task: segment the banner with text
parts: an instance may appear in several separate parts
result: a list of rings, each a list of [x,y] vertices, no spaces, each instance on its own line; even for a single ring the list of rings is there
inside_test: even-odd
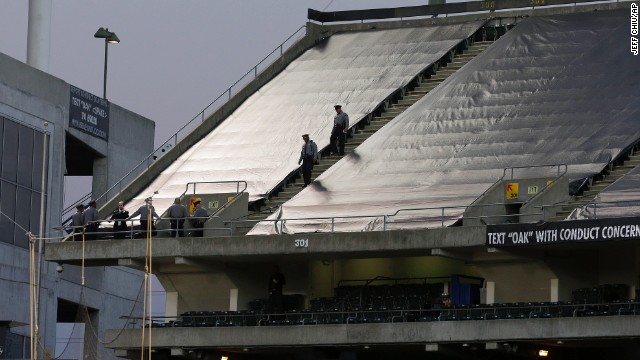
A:
[[[109,102],[105,99],[99,97],[76,87],[70,85],[69,127],[75,128],[96,137],[108,140],[109,118]]]
[[[591,220],[583,220],[518,224],[487,225],[486,245],[491,247],[536,245],[566,243],[627,240],[640,239],[640,217],[630,217],[628,218],[614,218]]]

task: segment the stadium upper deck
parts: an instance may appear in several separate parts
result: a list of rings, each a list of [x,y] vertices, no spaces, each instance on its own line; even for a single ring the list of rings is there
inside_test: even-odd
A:
[[[292,62],[276,77],[250,97],[216,128],[185,152],[129,202],[128,207],[135,208],[143,204],[144,198],[154,195],[156,209],[162,212],[171,204],[174,197],[181,196],[188,182],[246,181],[250,199],[255,200],[265,196],[280,184],[291,173],[299,168],[298,161],[302,134],[309,133],[320,149],[327,146],[333,123],[333,105],[341,103],[350,115],[350,125],[354,126],[422,72],[482,26],[483,21],[388,30],[374,30],[340,33],[321,41]]]
[[[358,359],[409,358],[536,358],[538,348],[547,348],[552,356],[637,358],[640,331],[637,302],[577,306],[568,303],[574,290],[608,283],[625,284],[628,300],[638,284],[638,238],[587,244],[570,243],[521,247],[503,247],[487,243],[488,226],[460,226],[434,229],[210,238],[153,239],[153,260],[148,257],[147,244],[139,240],[97,241],[86,243],[49,244],[47,260],[76,264],[114,264],[141,268],[148,259],[174,299],[171,315],[176,327],[153,328],[154,358],[281,358],[312,359],[343,358]],[[383,197],[402,186],[403,196],[427,201],[420,191],[454,203],[459,196],[467,205],[493,183],[503,167],[525,164],[570,163],[569,178],[579,180],[599,172],[637,140],[637,67],[626,61],[627,47],[613,47],[623,30],[617,11],[526,19],[479,58],[394,122],[378,138],[355,152],[368,161],[347,158],[318,183],[333,189],[344,183],[354,189],[380,181],[386,185],[367,195]],[[428,318],[422,308],[416,309],[423,321],[403,315],[384,323],[350,322],[344,319],[364,319],[361,309],[339,315],[343,322],[324,322],[295,326],[256,326],[261,325],[285,325],[264,314],[241,313],[249,300],[264,296],[265,275],[276,261],[287,276],[286,292],[309,298],[330,296],[341,280],[358,279],[444,276],[460,273],[483,278],[486,295],[479,317]],[[107,335],[118,357],[140,358],[141,329],[113,330]],[[510,318],[488,317],[502,302],[510,302],[519,315]],[[433,171],[448,165],[453,171],[408,172],[416,161]],[[245,317],[265,320],[242,326],[228,319]],[[203,311],[202,322],[188,321],[182,313]],[[537,311],[565,306],[573,310],[563,314]],[[305,211],[317,208],[319,213],[330,208],[316,201]],[[369,207],[373,201],[355,194],[350,207],[356,199]],[[300,195],[300,200],[321,192],[313,188]],[[333,197],[329,202],[337,212],[341,206]],[[428,181],[444,181],[439,188]],[[422,148],[433,155],[426,160]],[[310,315],[316,320],[330,315]],[[300,204],[297,198],[285,206]],[[397,182],[394,174],[405,174]],[[612,119],[603,125],[602,116]],[[387,320],[392,310],[385,309]]]
[[[378,230],[383,226],[378,215],[393,214],[400,210],[431,208],[406,215],[405,221],[432,216],[432,221],[422,220],[421,224],[394,224],[395,228],[442,226],[440,207],[449,209],[444,225],[452,224],[501,177],[504,168],[562,164],[568,165],[566,176],[578,187],[627,152],[640,138],[640,81],[640,68],[624,42],[628,40],[628,11],[621,10],[604,13],[589,13],[525,19],[486,50],[357,148],[354,154],[343,159],[319,177],[314,184],[283,205],[270,219],[311,219],[298,222],[288,221],[285,229],[274,226],[274,222],[258,226],[248,234],[327,231],[331,226],[338,231]],[[532,169],[526,176],[546,177],[545,169]],[[331,222],[332,217],[346,217]]]

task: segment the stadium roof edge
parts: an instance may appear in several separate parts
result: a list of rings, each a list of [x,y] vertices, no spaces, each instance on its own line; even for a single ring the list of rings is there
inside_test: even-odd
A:
[[[615,2],[588,4],[579,3],[576,5],[572,5],[552,7],[542,7],[491,12],[471,13],[445,17],[410,19],[392,19],[385,21],[379,21],[351,23],[327,24],[320,24],[311,21],[307,22],[307,34],[311,35],[319,33],[327,37],[334,33],[341,32],[359,31],[368,30],[382,30],[433,25],[442,25],[481,20],[501,22],[501,19],[516,18],[521,18],[533,16],[545,16],[578,13],[596,11],[604,11],[630,8],[632,2],[628,1]]]
[[[412,17],[418,17],[443,15],[447,17],[452,14],[473,13],[493,14],[495,11],[528,8],[532,9],[558,5],[576,5],[579,3],[586,3],[595,2],[592,0],[541,0],[537,1],[525,0],[494,0],[490,1],[473,1],[404,7],[367,9],[326,12],[316,10],[308,8],[308,20],[323,23],[358,21],[362,22],[370,20],[397,19],[401,19]]]

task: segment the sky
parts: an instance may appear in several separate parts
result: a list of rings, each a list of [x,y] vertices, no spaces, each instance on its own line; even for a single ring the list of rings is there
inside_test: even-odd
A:
[[[155,144],[160,145],[297,30],[307,22],[307,8],[329,11],[421,5],[426,5],[426,0],[197,0],[52,0],[51,39],[49,73],[75,86],[99,96],[103,90],[104,40],[92,37],[99,27],[105,27],[117,34],[121,43],[109,46],[108,59],[107,97],[110,101],[150,119],[156,123]],[[28,15],[28,0],[0,0],[0,52],[26,63]],[[85,179],[84,184],[73,184],[74,192],[65,194],[66,203],[75,200],[91,190]]]
[[[105,27],[117,34],[121,42],[109,47],[107,90],[107,97],[110,101],[150,119],[156,123],[155,144],[161,144],[298,29],[306,23],[308,8],[329,11],[421,5],[427,4],[427,0],[137,0],[52,0],[51,39],[49,73],[79,88],[101,96],[103,87],[104,40],[92,37],[99,27]],[[0,0],[0,52],[26,63],[28,16],[28,0]],[[71,203],[90,191],[90,179],[66,180],[66,190],[65,203]],[[69,333],[62,330],[60,347],[65,348]]]

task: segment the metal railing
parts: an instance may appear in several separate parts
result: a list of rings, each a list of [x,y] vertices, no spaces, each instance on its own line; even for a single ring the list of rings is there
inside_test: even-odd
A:
[[[590,303],[573,303],[569,301],[475,304],[444,305],[437,303],[425,303],[413,308],[398,307],[360,308],[351,309],[347,307],[325,311],[308,309],[274,313],[247,310],[235,311],[190,311],[177,316],[154,316],[143,326],[166,327],[218,327],[241,326],[278,326],[289,325],[294,326],[381,323],[412,322],[471,321],[511,320],[569,318],[604,316],[635,316],[640,314],[640,302],[633,300],[614,302]],[[138,320],[142,318],[128,318]]]
[[[274,49],[228,88],[206,106],[195,116],[179,129],[164,142],[127,173],[104,193],[93,200],[100,201],[104,199],[106,202],[119,195],[124,187],[132,181],[139,175],[150,167],[153,162],[153,158],[157,151],[169,144],[176,145],[184,136],[180,138],[180,134],[187,132],[191,132],[195,126],[191,127],[198,119],[200,124],[206,120],[206,116],[212,113],[230,100],[233,94],[237,94],[240,90],[236,90],[239,86],[241,90],[246,84],[242,82],[248,79],[247,84],[258,76],[265,69],[258,70],[273,55],[279,53],[279,59],[284,53],[286,44],[292,39],[299,34],[301,30],[306,29],[306,25],[303,25]],[[109,194],[118,189],[114,195],[109,197]],[[74,206],[80,203],[77,201]],[[217,107],[213,108],[216,103]]]
[[[263,223],[267,227],[269,223],[281,232],[288,223],[310,224],[314,221],[318,224],[331,225],[324,233],[332,233],[339,232],[337,226],[341,224],[340,220],[369,220],[372,224],[379,218],[378,226],[369,231],[391,231],[390,224],[420,223],[427,224],[440,223],[440,228],[448,225],[444,222],[448,220],[454,221],[461,219],[490,219],[501,218],[505,219],[518,218],[523,214],[486,215],[478,216],[464,216],[462,211],[454,215],[446,215],[445,210],[450,209],[465,209],[473,207],[504,206],[514,203],[493,203],[489,204],[443,207],[433,207],[410,209],[400,209],[392,214],[321,217],[253,220],[226,220],[218,216],[219,211],[206,217],[201,218],[205,223],[215,218],[225,226],[219,227],[202,227],[203,232],[207,230],[216,232],[215,237],[234,236],[238,225],[242,225]],[[117,231],[109,231],[104,228],[97,232],[83,232],[85,227],[62,226],[54,229],[64,231],[68,234],[63,241],[69,240],[74,237],[74,230],[79,228],[80,232],[75,234],[80,237],[83,233],[91,238],[106,239],[116,238]],[[132,239],[137,238],[147,232],[138,226],[139,219],[129,220],[100,220],[96,223],[109,224],[116,221],[125,221],[128,225],[123,238]],[[433,210],[440,211],[440,214],[402,220],[393,219],[407,212],[419,211]],[[583,206],[587,207],[591,205],[596,209],[599,203],[601,207],[606,204],[615,204],[640,205],[640,200],[634,201],[600,202],[593,202]],[[157,229],[153,228],[154,236],[163,237],[172,237],[172,229]],[[557,207],[565,204],[560,203],[537,206],[542,211],[526,214],[544,216],[546,207]],[[187,234],[194,231],[194,227],[185,227],[183,231]],[[598,218],[595,209],[590,218]],[[188,217],[185,221],[200,219],[200,218]],[[167,217],[161,217],[157,221],[172,219]],[[323,232],[316,229],[314,232]]]
[[[544,214],[547,208],[555,208],[563,206],[575,206],[575,209],[582,208],[586,210],[592,209],[594,210],[587,215],[591,219],[598,219],[598,206],[602,209],[609,208],[636,207],[640,207],[640,199],[636,200],[603,201],[596,198],[585,204],[578,204],[567,202],[563,202],[543,205],[536,207],[541,209]],[[637,216],[634,214],[629,214],[629,216]]]
[[[242,180],[232,180],[230,181],[222,181],[200,182],[190,182],[186,184],[185,190],[181,196],[182,197],[188,193],[190,185],[193,185],[193,194],[196,194],[196,188],[198,184],[236,184],[236,194],[230,199],[222,206],[218,208],[215,212],[209,215],[206,221],[215,217],[219,217],[217,215],[225,209],[239,197],[244,193],[245,193],[248,186],[246,181]],[[244,188],[240,189],[240,184],[244,184]]]
[[[76,209],[78,205],[83,205],[88,206],[88,202],[91,198],[92,193],[90,192],[79,199],[64,209],[63,208],[62,216],[63,220],[62,225],[66,225],[70,220],[71,222],[72,215],[73,214],[69,215],[72,211]]]
[[[517,218],[522,214],[512,214],[477,216],[463,216],[464,211],[457,212],[456,214],[450,215],[445,214],[446,210],[465,209],[473,207],[481,207],[510,205],[514,203],[494,203],[488,204],[442,207],[432,207],[409,209],[400,209],[391,214],[342,216],[324,217],[288,218],[280,219],[246,220],[225,220],[224,223],[230,226],[232,236],[233,234],[234,225],[251,223],[255,224],[262,223],[267,226],[271,223],[280,233],[288,224],[310,224],[312,220],[318,223],[323,223],[330,226],[326,232],[331,233],[337,232],[336,227],[341,224],[340,220],[369,220],[370,224],[378,225],[377,227],[369,229],[369,231],[386,231],[390,230],[388,225],[406,223],[440,223],[440,227],[445,227],[447,221],[455,221],[459,219]],[[403,212],[418,211],[425,211],[425,210],[438,212],[441,214],[403,220],[394,219],[394,217],[399,217]],[[526,215],[544,215],[540,212],[538,213],[532,213]],[[316,229],[313,232],[323,232]]]
[[[128,239],[136,239],[146,237],[148,230],[141,228],[139,219],[119,220],[100,220],[89,223],[102,225],[121,222],[126,224],[126,230],[119,231],[102,227],[100,230],[92,232],[86,230],[87,225],[79,226],[66,226],[54,227],[55,230],[61,231],[65,234],[61,241],[80,241],[83,239],[89,241],[95,240]],[[174,218],[163,217],[152,221],[152,226],[151,230],[154,237],[171,237],[175,236],[173,229],[156,229],[155,225],[158,221],[165,220],[173,220]],[[199,236],[195,233],[201,230],[214,230],[222,232],[231,232],[231,229],[224,227],[218,228],[210,227],[198,228],[191,226],[183,228],[184,236]],[[183,220],[187,223],[193,220],[201,220],[205,222],[211,219],[211,217],[190,217],[186,218],[178,218],[174,220]]]
[[[522,169],[530,169],[541,168],[545,167],[550,168],[557,167],[557,172],[556,179],[562,176],[567,173],[568,168],[568,164],[544,164],[540,165],[518,166],[508,167],[503,170],[503,176],[500,180],[504,179],[508,171],[510,171],[510,179],[514,179],[514,171]],[[561,168],[565,168],[562,172]]]

